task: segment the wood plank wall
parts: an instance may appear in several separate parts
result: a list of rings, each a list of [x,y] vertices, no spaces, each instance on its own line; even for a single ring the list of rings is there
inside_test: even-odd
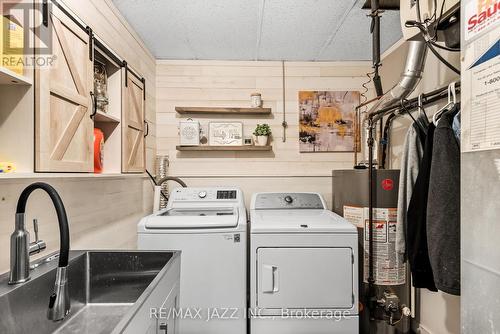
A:
[[[63,2],[82,20],[93,29],[94,33],[98,35],[113,51],[128,62],[129,66],[146,79],[146,119],[150,125],[150,130],[149,135],[146,139],[146,164],[148,169],[152,170],[156,151],[156,136],[155,132],[156,126],[156,104],[155,100],[156,86],[155,59],[137,34],[131,27],[114,5],[111,0],[63,0]]]
[[[283,119],[282,63],[274,61],[247,62],[237,61],[181,61],[159,60],[157,64],[157,144],[158,154],[165,154],[170,156],[170,175],[182,176],[190,186],[233,185],[241,187],[245,193],[247,205],[253,192],[264,191],[317,191],[324,195],[329,205],[331,201],[331,169],[353,168],[353,153],[299,153],[298,130],[298,90],[361,90],[371,66],[369,62],[285,62],[285,114],[288,125],[286,132],[286,142],[283,142],[283,130],[281,126]],[[251,134],[257,123],[269,123],[273,132],[273,152],[177,152],[175,146],[178,142],[178,122],[188,116],[175,113],[175,106],[200,106],[245,107],[250,105],[250,96],[251,92],[261,92],[265,107],[271,107],[273,111],[272,116],[208,116],[192,115],[194,119],[199,120],[206,132],[208,121],[243,121],[245,134]],[[371,90],[367,95],[372,96]]]
[[[136,227],[139,220],[149,208],[151,199],[147,194],[152,191],[150,186],[144,184],[144,178],[125,176],[110,179],[96,178],[91,180],[81,177],[69,178],[60,178],[54,177],[43,179],[0,179],[0,273],[9,271],[10,236],[15,226],[14,221],[17,201],[21,192],[26,186],[35,181],[44,181],[55,187],[63,200],[68,215],[70,231],[70,243],[71,249],[134,249],[136,245]],[[47,255],[59,249],[59,229],[56,215],[49,197],[42,191],[36,191],[30,197],[27,207],[27,225],[32,242],[34,238],[32,222],[33,217],[39,219],[39,237],[47,243],[47,250],[34,258]]]
[[[23,188],[33,181],[43,181],[54,185],[61,193],[70,221],[71,243],[72,249],[88,249],[105,248],[112,249],[136,247],[136,225],[140,218],[152,209],[152,188],[149,181],[141,176],[125,176],[116,178],[51,176],[28,179],[0,179],[0,273],[9,270],[9,238],[14,228],[15,205]],[[155,123],[156,116],[155,85],[156,79],[155,60],[132,29],[119,13],[110,0],[64,0],[63,2],[82,20],[91,27],[100,38],[129,63],[131,67],[146,78],[146,118],[150,124],[150,135],[147,139],[147,167],[152,170],[156,152]],[[58,249],[59,245],[57,219],[47,196],[41,192],[37,192],[32,195],[27,210],[29,219],[36,217],[40,219],[40,237],[47,242],[47,250],[39,256],[44,256]],[[33,106],[28,97],[12,112],[21,113],[24,118],[27,114],[26,129],[32,129]],[[33,161],[20,161],[23,173],[32,171]],[[18,149],[28,150],[33,148],[31,144]],[[33,138],[32,133],[23,137],[29,140]],[[30,229],[32,233],[31,220],[28,220]]]

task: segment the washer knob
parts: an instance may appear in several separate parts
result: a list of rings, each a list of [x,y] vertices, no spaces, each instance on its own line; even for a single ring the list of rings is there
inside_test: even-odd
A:
[[[207,194],[207,192],[205,191],[201,191],[201,193],[200,191],[198,195],[199,197],[200,198],[206,198]]]
[[[287,195],[284,199],[287,204],[291,204],[293,202],[293,198],[292,197],[288,195],[288,197]]]

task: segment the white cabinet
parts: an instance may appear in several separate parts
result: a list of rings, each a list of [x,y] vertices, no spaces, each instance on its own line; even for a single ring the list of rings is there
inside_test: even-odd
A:
[[[127,324],[122,330],[115,330],[113,334],[121,333],[128,334],[146,333],[149,334],[178,334],[177,324],[178,320],[175,315],[174,310],[178,309],[180,294],[180,253],[172,258],[168,264],[169,268],[164,272],[159,274],[158,281],[151,283],[155,284],[153,289],[146,297],[146,299]]]
[[[179,306],[179,296],[178,291],[172,291],[162,305],[162,309],[165,310],[167,317],[163,318],[160,317],[157,321],[157,329],[156,333],[161,334],[171,334],[178,333],[177,325],[178,323],[174,315],[170,314],[170,316],[167,314],[172,310],[177,310]]]

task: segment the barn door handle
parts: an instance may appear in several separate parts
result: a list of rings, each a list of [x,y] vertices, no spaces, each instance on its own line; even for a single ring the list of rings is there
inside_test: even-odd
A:
[[[144,136],[145,139],[149,134],[149,124],[145,119],[144,122],[145,128],[146,130]]]
[[[48,27],[48,0],[43,0],[42,5],[42,24],[46,27]]]
[[[92,104],[92,114],[91,112],[90,118],[92,118],[96,115],[97,111],[97,98],[95,94],[91,91],[90,93]]]

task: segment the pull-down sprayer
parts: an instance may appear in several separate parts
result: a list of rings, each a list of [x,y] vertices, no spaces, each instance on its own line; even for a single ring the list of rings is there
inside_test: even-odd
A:
[[[40,182],[36,182],[25,188],[18,199],[15,221],[17,226],[11,236],[10,276],[9,280],[9,284],[16,284],[25,282],[30,279],[29,266],[29,256],[35,252],[30,250],[29,234],[26,229],[25,221],[26,217],[25,213],[27,201],[31,193],[37,189],[42,189],[49,195],[55,207],[59,223],[60,237],[60,243],[59,262],[56,274],[56,279],[53,292],[49,299],[49,304],[47,314],[48,319],[55,321],[62,320],[69,313],[70,307],[70,301],[68,287],[67,270],[70,242],[68,221],[64,205],[57,191],[51,186],[45,183]],[[37,224],[34,230],[38,230]],[[38,251],[42,248],[38,246]]]

